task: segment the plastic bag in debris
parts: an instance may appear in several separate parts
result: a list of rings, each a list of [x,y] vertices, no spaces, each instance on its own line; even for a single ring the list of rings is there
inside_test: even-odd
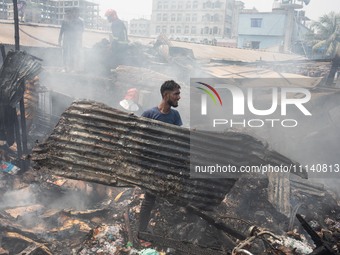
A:
[[[15,175],[19,170],[20,172],[20,168],[16,166],[9,162],[4,161],[0,161],[0,171],[13,175]]]
[[[140,255],[160,255],[159,252],[153,249],[147,248],[149,249],[144,249],[139,252]]]
[[[299,241],[289,237],[282,237],[284,247],[285,246],[294,249],[301,254],[308,254],[312,253],[313,249],[309,244]]]

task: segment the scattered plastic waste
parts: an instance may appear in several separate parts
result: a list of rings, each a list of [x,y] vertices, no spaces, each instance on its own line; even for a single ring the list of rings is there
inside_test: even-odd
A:
[[[282,237],[284,247],[285,246],[294,249],[295,251],[300,253],[301,254],[309,254],[313,252],[313,248],[308,244],[304,242],[300,241],[297,240],[289,237]]]
[[[15,175],[19,170],[20,172],[20,168],[16,166],[9,162],[4,161],[0,161],[0,170],[5,173],[12,174],[10,175]]]
[[[160,255],[158,251],[154,250],[155,249],[147,248],[149,249],[144,249],[139,252],[140,255]]]

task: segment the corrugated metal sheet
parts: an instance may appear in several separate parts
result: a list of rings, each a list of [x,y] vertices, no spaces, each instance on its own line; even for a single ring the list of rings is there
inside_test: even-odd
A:
[[[254,82],[253,86],[266,86],[271,87],[275,86],[280,87],[286,86],[303,87],[311,88],[316,86],[321,82],[322,77],[307,77],[302,75],[290,73],[286,73],[276,72],[272,70],[260,68],[255,66],[224,65],[222,64],[210,64],[204,66],[203,70],[209,74],[215,77],[221,78],[236,79],[245,79],[246,83],[246,86],[252,86],[250,79],[258,79],[258,82]],[[273,84],[269,82],[268,83],[269,79],[276,79],[277,82]],[[278,81],[281,83],[277,83]]]
[[[227,133],[223,137],[213,134],[201,133],[194,131],[184,128],[145,118],[136,117],[101,104],[89,101],[74,102],[63,114],[58,124],[49,138],[34,149],[32,157],[37,169],[47,170],[56,175],[77,179],[97,182],[109,185],[117,185],[121,182],[146,188],[156,194],[167,198],[171,201],[181,204],[193,204],[200,207],[213,206],[218,205],[233,186],[237,179],[196,179],[190,178],[190,139],[209,140],[207,144],[202,142],[194,156],[208,155],[219,161],[233,163],[237,165],[251,165],[267,163],[276,164],[288,164],[293,162],[283,156],[267,149],[266,145],[248,135],[237,133]],[[209,149],[212,144],[220,149],[216,155],[209,155]]]

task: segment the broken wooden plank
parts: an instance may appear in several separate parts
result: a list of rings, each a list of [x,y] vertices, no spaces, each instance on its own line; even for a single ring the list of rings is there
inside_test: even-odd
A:
[[[176,254],[180,254],[180,255],[184,254],[189,255],[198,255],[196,254],[205,255],[219,255],[226,254],[221,251],[222,250],[211,249],[206,247],[202,247],[197,245],[186,242],[184,242],[169,238],[166,238],[162,236],[153,235],[149,233],[145,232],[139,232],[139,237],[144,240],[151,241],[156,244],[160,246],[172,248],[176,250]]]
[[[287,173],[268,173],[269,184],[268,185],[268,200],[277,210],[279,212],[289,217],[291,213],[291,208],[290,199],[291,189],[289,179],[289,174]]]
[[[29,205],[17,207],[15,208],[5,209],[5,212],[12,216],[13,218],[17,218],[18,216],[22,217],[28,214],[38,212],[36,211],[41,211],[44,207],[43,205],[39,204],[32,204],[34,205]]]
[[[39,249],[40,253],[38,254],[47,255],[52,255],[52,254],[48,247],[47,247],[43,244],[35,241],[25,236],[15,232],[4,232],[3,234],[2,232],[3,238],[14,239],[18,240],[16,241],[21,241],[28,244],[31,250],[32,249],[37,250]],[[32,254],[30,253],[22,253],[23,251],[22,252],[18,254]]]

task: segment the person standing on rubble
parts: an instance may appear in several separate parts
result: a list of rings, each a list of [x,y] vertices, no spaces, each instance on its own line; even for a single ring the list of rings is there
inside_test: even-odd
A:
[[[123,21],[119,19],[117,14],[115,10],[111,9],[108,9],[105,14],[105,15],[110,23],[111,23],[112,39],[121,42],[127,42],[128,40],[127,34],[127,30]]]
[[[123,21],[119,19],[117,14],[115,10],[111,9],[108,9],[104,15],[108,18],[107,19],[111,24],[111,29],[112,33],[110,37],[112,53],[113,53],[113,59],[112,59],[114,68],[123,63],[123,59],[127,48],[128,42],[127,30],[125,25]]]
[[[26,0],[20,0],[20,2],[19,0],[17,4],[18,10],[18,16],[20,17],[20,21],[23,22],[24,22],[25,12],[26,7],[27,5]]]
[[[65,11],[65,18],[62,23],[60,31],[59,36],[58,42],[60,46],[62,46],[63,53],[64,71],[78,71],[80,68],[80,64],[82,44],[82,37],[84,29],[84,25],[83,21],[79,16],[79,8],[75,7]]]
[[[143,113],[142,116],[148,118],[161,121],[167,123],[179,126],[182,126],[182,121],[180,115],[178,111],[172,108],[172,107],[176,108],[180,99],[180,90],[181,88],[179,84],[172,80],[170,80],[163,83],[160,89],[162,99],[159,105],[148,110]],[[139,232],[146,232],[150,218],[152,209],[155,203],[156,197],[152,194],[146,191],[144,200],[141,206],[140,216],[139,223]]]

